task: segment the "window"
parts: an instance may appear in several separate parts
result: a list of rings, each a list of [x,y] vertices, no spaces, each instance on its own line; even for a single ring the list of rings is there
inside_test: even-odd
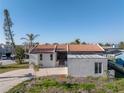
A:
[[[95,62],[95,74],[99,74],[102,73],[102,63],[97,62],[96,64]]]
[[[42,60],[42,54],[40,54],[40,60]]]
[[[50,60],[53,60],[53,56],[54,55],[50,54]]]

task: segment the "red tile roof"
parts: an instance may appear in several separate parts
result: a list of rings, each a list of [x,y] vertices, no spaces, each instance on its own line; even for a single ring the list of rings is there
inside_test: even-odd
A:
[[[67,51],[67,45],[57,45],[56,50],[57,51]]]
[[[92,44],[89,44],[85,45],[69,45],[69,51],[72,52],[77,52],[75,51],[80,52],[87,52],[85,51],[90,52],[94,52],[92,51],[97,52],[104,51],[104,49],[98,45],[92,45],[94,44],[90,45]]]
[[[46,52],[44,53],[53,52],[57,51],[57,52],[61,51],[62,53],[62,51],[67,52],[103,52],[104,50],[101,46],[97,45],[90,44],[84,45],[83,44],[77,45],[73,44],[75,45],[72,44],[68,44],[70,45],[38,45],[34,50],[33,48],[32,53],[39,53]]]
[[[33,48],[32,53],[39,53],[46,52],[44,53],[54,52],[55,50],[56,45],[39,45],[34,49]]]

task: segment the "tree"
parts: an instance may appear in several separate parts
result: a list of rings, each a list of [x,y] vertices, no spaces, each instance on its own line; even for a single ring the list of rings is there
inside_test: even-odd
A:
[[[31,63],[31,65],[33,65],[34,77],[33,77],[35,85],[36,83],[36,78],[37,74],[36,74],[38,70],[39,72],[39,65],[38,64],[36,65],[35,63]]]
[[[80,39],[74,39],[76,40],[70,43],[72,44],[81,44],[81,43]]]
[[[28,51],[28,43],[27,42],[23,42],[25,52],[27,53]]]
[[[52,44],[54,45],[58,45],[60,44],[56,42],[54,43]]]
[[[20,64],[24,63],[23,62],[24,54],[24,49],[18,46],[17,48],[16,46],[16,62]]]
[[[124,49],[124,42],[120,42],[119,44],[119,48],[122,49]]]
[[[104,44],[102,43],[97,43],[101,46],[104,46]]]
[[[26,37],[20,38],[26,40],[28,42],[29,48],[30,49],[34,44],[34,40],[40,35],[37,34],[35,35],[31,33],[32,34],[26,34]]]
[[[6,8],[4,11],[4,18],[5,16],[4,21],[4,28],[3,26],[4,30],[6,42],[6,45],[11,47],[12,53],[12,55],[15,55],[15,44],[13,36],[14,37],[13,31],[11,29],[13,25],[13,23],[10,16],[9,12]]]
[[[88,44],[85,42],[85,41],[81,43],[83,44]]]
[[[107,43],[105,43],[105,46],[111,46],[111,44]]]
[[[75,42],[76,44],[80,44],[80,42],[81,44],[80,39],[76,39]]]

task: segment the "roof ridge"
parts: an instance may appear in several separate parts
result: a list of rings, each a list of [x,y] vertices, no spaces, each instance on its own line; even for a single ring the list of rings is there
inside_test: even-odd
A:
[[[67,53],[69,50],[69,44],[67,44]]]
[[[56,52],[57,46],[58,45],[54,45],[54,50],[52,51]]]
[[[102,48],[104,47],[101,47],[98,43],[96,44],[101,50],[106,51]]]
[[[39,44],[34,45],[36,46],[30,48],[28,53],[30,54],[36,47],[38,47]]]

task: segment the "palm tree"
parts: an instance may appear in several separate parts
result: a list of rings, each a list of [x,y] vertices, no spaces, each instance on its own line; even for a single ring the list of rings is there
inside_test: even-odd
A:
[[[34,40],[40,35],[37,34],[35,35],[31,33],[32,34],[26,34],[26,37],[20,38],[26,40],[28,42],[29,48],[30,49],[34,44]]]

